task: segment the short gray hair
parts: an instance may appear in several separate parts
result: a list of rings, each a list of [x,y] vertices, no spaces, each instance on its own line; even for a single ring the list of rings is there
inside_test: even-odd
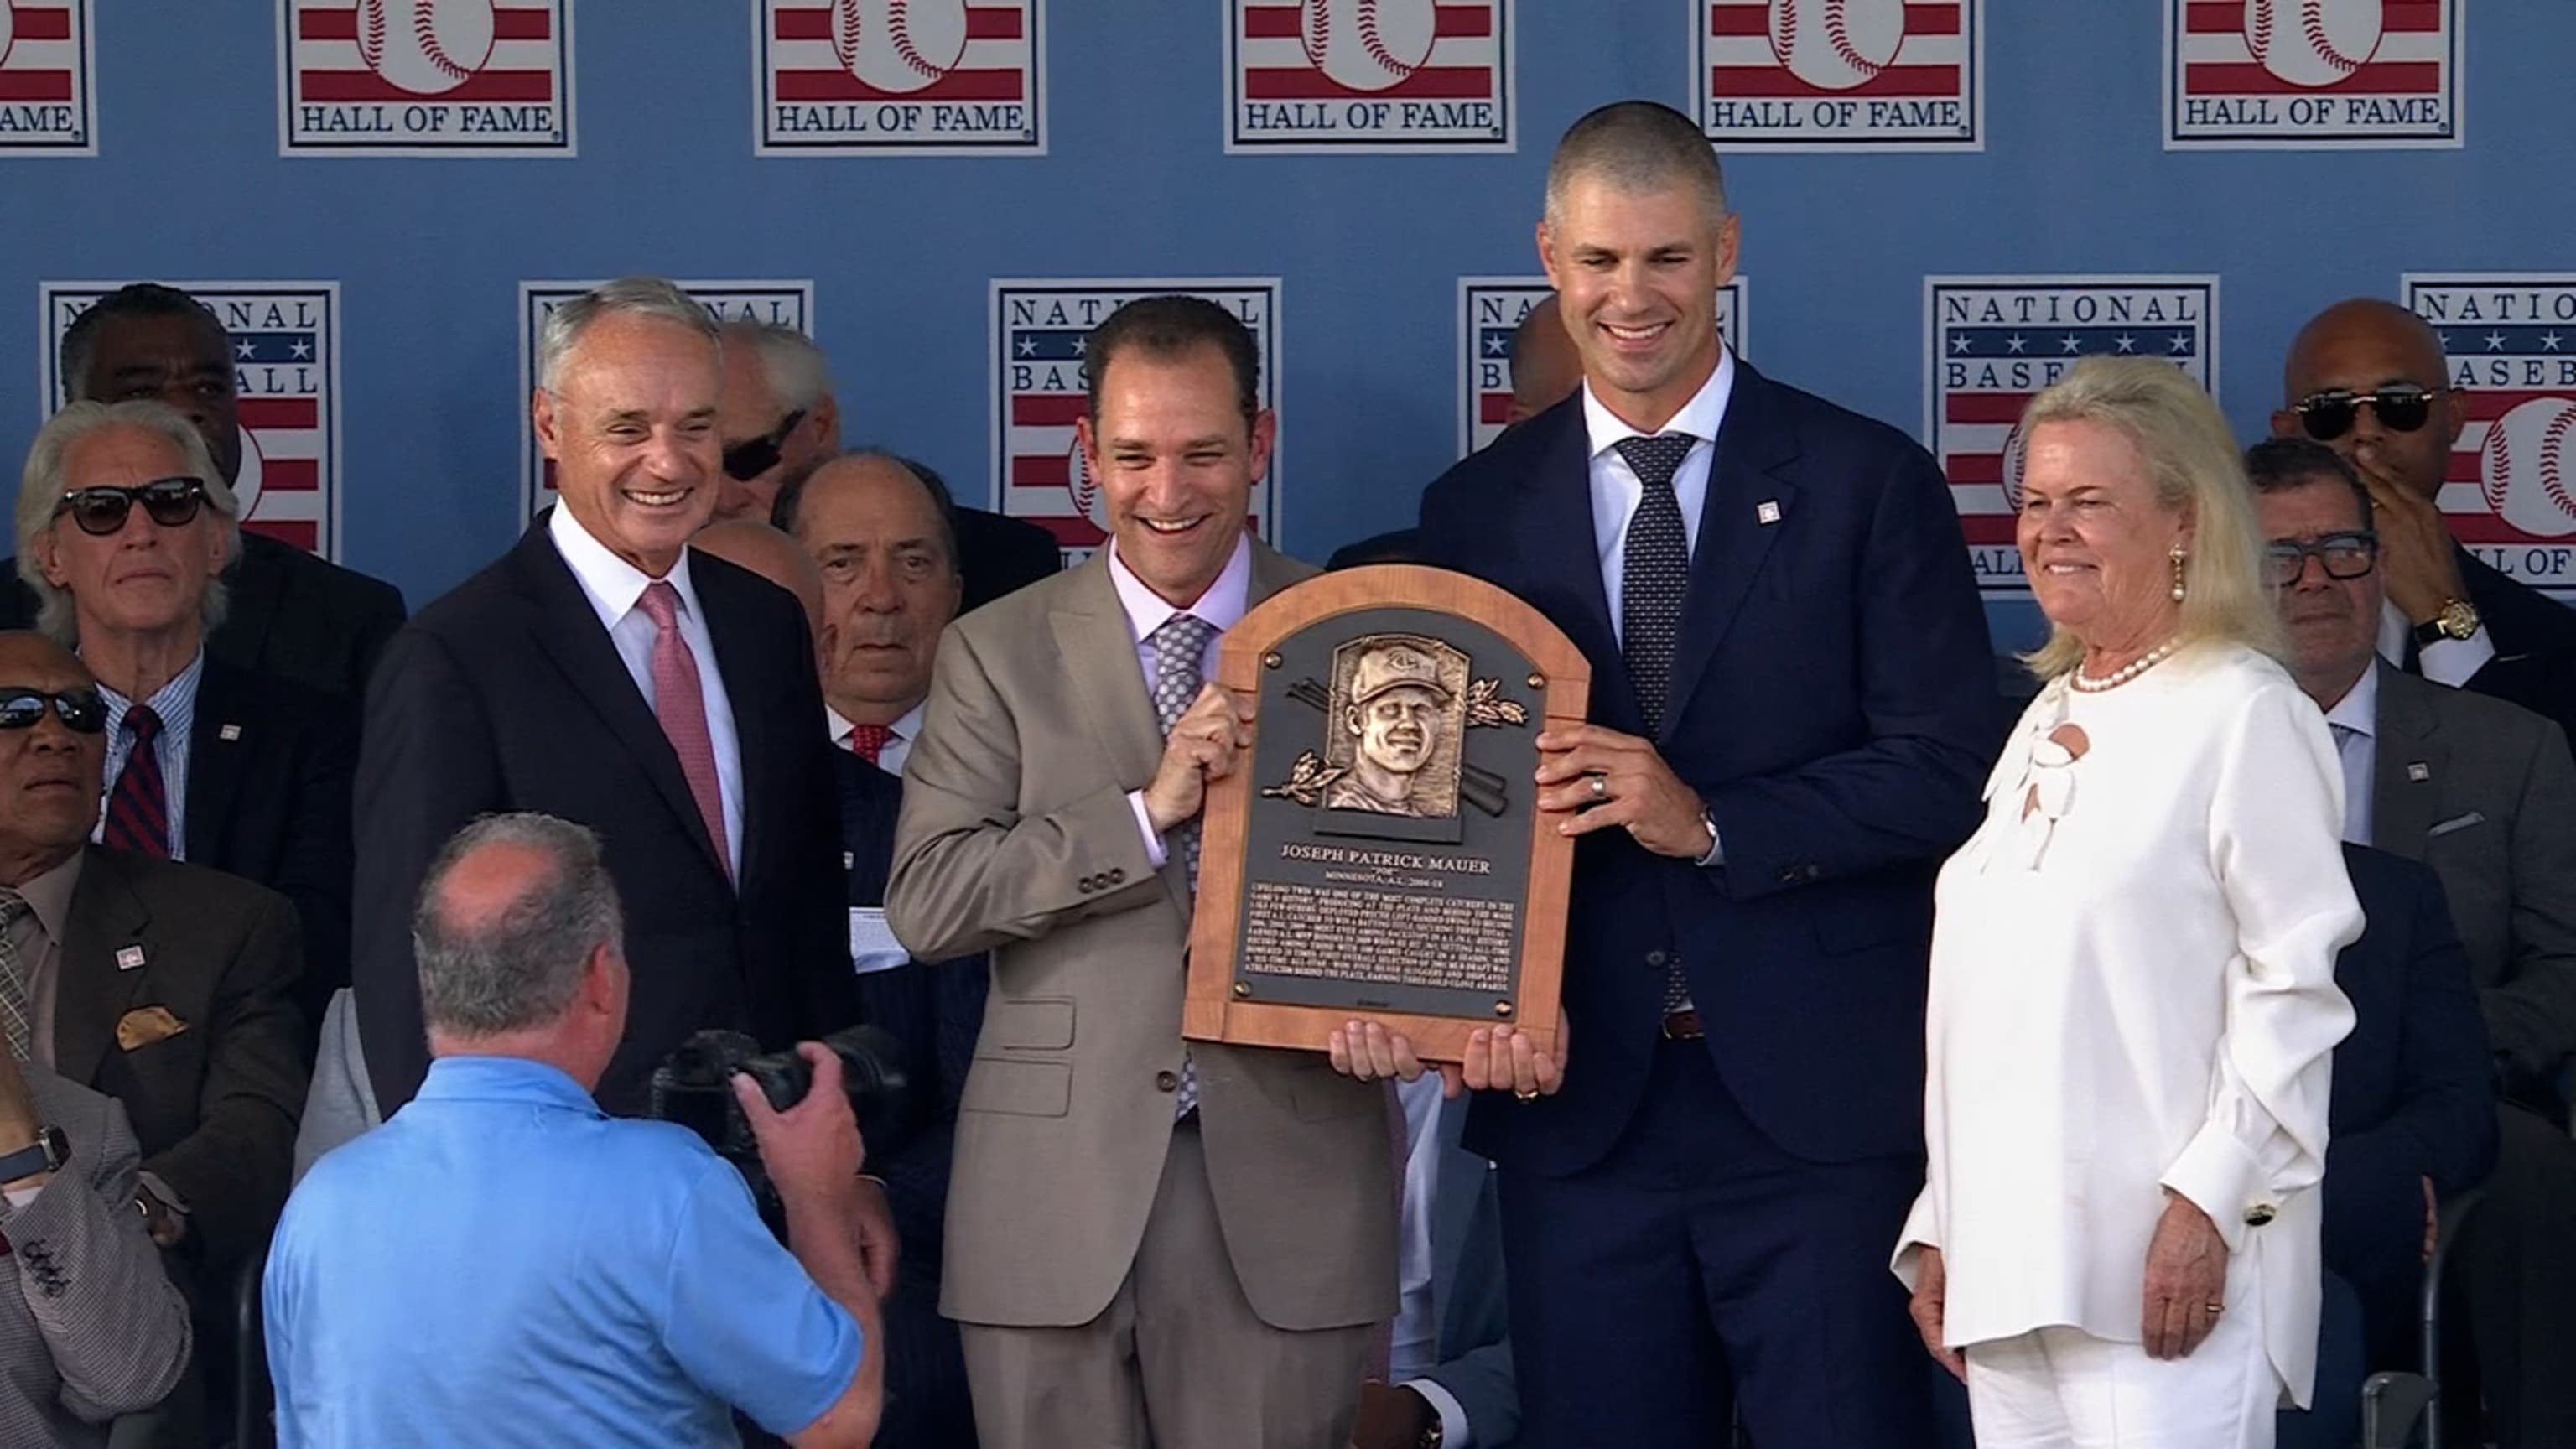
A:
[[[138,399],[111,403],[84,400],[68,403],[42,426],[32,442],[24,467],[15,515],[16,571],[39,601],[36,628],[67,648],[78,648],[78,616],[74,597],[45,577],[34,547],[35,540],[60,524],[59,505],[72,485],[66,466],[71,447],[82,438],[112,427],[131,427],[161,437],[180,449],[189,473],[199,480],[224,536],[226,566],[240,554],[237,498],[217,467],[202,433],[179,411],[157,400]],[[201,607],[204,628],[210,632],[226,616],[229,592],[219,574],[209,579]]]
[[[828,361],[823,351],[805,332],[783,323],[746,320],[726,324],[724,333],[748,343],[758,358],[768,388],[784,412],[809,412],[833,390]]]
[[[424,881],[412,925],[424,1023],[431,1030],[471,1039],[536,1027],[561,1016],[572,1003],[593,952],[602,946],[623,954],[623,912],[596,833],[582,826],[539,813],[487,814],[458,831],[441,852]],[[532,850],[545,860],[503,909],[471,922],[453,920],[445,900],[447,880],[470,855],[492,845],[512,845]]]
[[[632,276],[609,282],[557,306],[542,322],[538,350],[537,385],[549,392],[555,391],[564,360],[578,343],[581,335],[594,323],[614,315],[655,318],[687,328],[721,348],[721,331],[706,307],[673,281],[652,276]]]
[[[1579,177],[1603,180],[1622,192],[1658,191],[1684,185],[1700,193],[1712,225],[1725,219],[1727,206],[1722,167],[1707,138],[1690,118],[1668,106],[1648,101],[1624,101],[1600,107],[1577,120],[1562,137],[1551,159],[1546,178],[1545,216],[1552,223],[1559,221],[1568,188]]]

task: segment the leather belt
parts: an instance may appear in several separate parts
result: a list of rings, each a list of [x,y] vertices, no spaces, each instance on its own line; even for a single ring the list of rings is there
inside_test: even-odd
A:
[[[1662,1033],[1665,1038],[1675,1040],[1695,1040],[1705,1036],[1701,1013],[1695,1008],[1676,1011],[1668,1014],[1662,1021]]]

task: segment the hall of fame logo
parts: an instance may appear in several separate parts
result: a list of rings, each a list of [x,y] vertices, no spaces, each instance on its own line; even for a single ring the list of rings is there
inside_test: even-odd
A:
[[[95,156],[96,148],[92,77],[94,73],[92,26],[94,0],[20,0],[17,4],[0,3],[0,156]]]
[[[1544,276],[1472,277],[1459,278],[1459,446],[1462,455],[1483,449],[1506,429],[1512,399],[1513,381],[1512,337],[1532,309],[1553,293]],[[1715,297],[1719,332],[1728,350],[1743,357],[1749,294],[1749,278],[1739,272]]]
[[[319,281],[170,281],[210,308],[226,329],[235,372],[241,463],[234,487],[243,527],[332,559],[340,549],[340,456],[339,283]],[[40,413],[49,417],[66,399],[68,381],[59,374],[60,340],[74,321],[100,299],[128,281],[40,282],[40,308],[43,319]]]
[[[1231,311],[1251,331],[1260,360],[1258,401],[1263,409],[1275,408],[1279,392],[1279,278],[1208,279],[994,280],[991,290],[994,470],[991,508],[1036,522],[1056,535],[1069,565],[1086,558],[1110,535],[1108,502],[1082,462],[1075,426],[1085,409],[1087,378],[1085,353],[1090,332],[1122,305],[1139,297],[1179,293],[1203,297]],[[1249,521],[1259,537],[1277,541],[1282,450],[1274,445],[1266,473],[1253,487]]]
[[[2018,421],[2031,398],[2085,355],[2141,356],[2165,359],[2214,392],[2217,382],[2217,276],[1935,276],[1926,278],[1926,446],[1937,458],[1951,487],[1979,585],[1990,592],[2023,593],[2027,588],[2015,542],[2023,453]]]
[[[2460,147],[2459,83],[2462,10],[2460,0],[2164,0],[2164,120],[2166,149],[2316,149],[2346,147]]]
[[[2465,396],[2467,420],[2451,455],[2445,483],[2436,501],[2454,537],[2489,565],[2534,587],[2576,602],[2576,272],[2534,274],[2409,274],[2403,279],[2404,303],[2434,326],[2444,348],[2448,382]]]
[[[548,280],[519,283],[520,413],[523,511],[531,520],[556,500],[552,463],[542,453],[527,409],[539,372],[538,350],[544,322],[555,308],[601,285],[605,278],[585,281]],[[718,322],[751,321],[785,324],[812,335],[814,326],[813,283],[809,280],[766,279],[730,281],[681,281],[676,283],[703,305]]]
[[[1225,37],[1229,152],[1343,151],[1428,152],[1511,151],[1515,146],[1513,0],[1229,0]]]
[[[1983,146],[1983,0],[1692,0],[1692,88],[1704,133],[1724,150],[1980,150]]]
[[[1045,155],[1042,92],[1045,0],[763,0],[757,8],[755,50],[759,117],[755,150],[758,155],[961,154]]]
[[[286,155],[573,155],[571,40],[571,0],[279,0],[280,148]]]

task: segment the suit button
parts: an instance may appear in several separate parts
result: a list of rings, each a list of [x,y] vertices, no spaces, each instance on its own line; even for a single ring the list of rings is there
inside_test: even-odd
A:
[[[1177,1073],[1166,1070],[1157,1073],[1155,1083],[1159,1091],[1169,1093],[1177,1091],[1180,1079]]]
[[[2275,1220],[2277,1209],[2270,1203],[2258,1202],[2244,1213],[2244,1221],[2248,1226],[2261,1227]]]
[[[1660,948],[1645,953],[1645,964],[1652,968],[1660,969],[1667,965],[1669,960],[1668,953]]]
[[[1822,869],[1817,865],[1811,864],[1804,867],[1803,878],[1810,881],[1821,879]]]
[[[1123,868],[1113,868],[1108,874],[1108,883],[1114,885],[1122,883],[1125,878]]]
[[[1791,866],[1781,870],[1778,878],[1781,885],[1793,885],[1799,883],[1801,876],[1799,867]]]

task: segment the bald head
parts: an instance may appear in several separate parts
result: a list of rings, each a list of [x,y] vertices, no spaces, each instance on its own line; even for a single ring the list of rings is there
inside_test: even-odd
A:
[[[798,599],[806,615],[810,633],[819,640],[822,631],[823,579],[814,561],[794,539],[765,522],[747,518],[719,520],[693,537],[691,546],[755,573]]]
[[[0,631],[0,684],[33,683],[27,676],[36,675],[73,679],[82,684],[95,683],[89,671],[76,654],[50,637],[32,630]]]
[[[2403,306],[2378,298],[2352,298],[2332,305],[2308,322],[2293,340],[2285,363],[2283,404],[2272,418],[2274,434],[2316,437],[2367,472],[2378,472],[2422,497],[2436,497],[2445,480],[2450,452],[2466,420],[2461,394],[2449,390],[2442,341],[2430,325]],[[2369,399],[2383,390],[2412,388],[2434,396],[2414,428],[2396,427]],[[2347,394],[2360,402],[2351,408],[2311,406],[2303,415],[2300,404]],[[2396,409],[2397,422],[2411,421],[2404,409]],[[2326,427],[2340,428],[2330,436],[2319,436]]]
[[[2444,385],[2444,352],[2437,332],[2417,314],[2386,299],[2361,297],[2337,302],[2310,320],[2294,338],[2285,366],[2285,404],[2293,405],[2318,387],[2317,375],[2333,371],[2348,355],[2362,351],[2401,367],[2401,373],[2384,380],[2409,380],[2431,389]]]
[[[596,834],[568,822],[529,812],[479,818],[452,837],[428,872],[412,922],[423,1014],[434,1045],[527,1034],[570,1033],[561,1046],[596,1075],[623,1029],[622,909]]]
[[[1582,358],[1566,328],[1558,300],[1552,293],[1533,307],[1514,331],[1511,342],[1512,392],[1506,424],[1516,426],[1570,396],[1582,382]]]

